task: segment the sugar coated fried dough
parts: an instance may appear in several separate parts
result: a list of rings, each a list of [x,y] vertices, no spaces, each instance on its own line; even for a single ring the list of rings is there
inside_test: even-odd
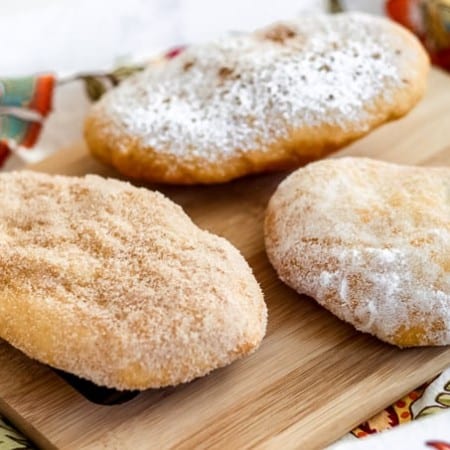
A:
[[[159,193],[136,188],[127,183],[90,176],[83,178],[56,176],[27,172],[0,174],[0,336],[32,358],[102,385],[122,390],[154,388],[186,382],[210,372],[254,351],[264,336],[266,325],[266,308],[260,288],[244,258],[227,240],[197,228],[180,207]]]
[[[313,163],[295,172],[282,182],[270,201],[265,222],[265,236],[267,253],[280,278],[297,291],[311,296],[342,320],[349,322],[359,330],[370,333],[385,341],[401,347],[450,344],[450,169],[402,166],[363,158],[342,158]]]
[[[256,32],[227,37],[205,44],[193,45],[169,62],[151,66],[143,72],[135,75],[108,93],[92,108],[86,120],[85,137],[92,154],[102,161],[128,176],[151,181],[183,184],[224,182],[248,174],[296,167],[321,157],[368,133],[375,127],[406,114],[422,96],[425,88],[429,62],[421,45],[412,34],[387,19],[356,13],[306,17],[275,24]]]

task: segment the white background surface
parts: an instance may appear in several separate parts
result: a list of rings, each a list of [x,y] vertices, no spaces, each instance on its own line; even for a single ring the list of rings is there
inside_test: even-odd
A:
[[[117,62],[133,55],[134,59],[141,59],[172,46],[207,39],[230,30],[249,30],[276,20],[303,13],[322,11],[328,0],[104,0],[0,0],[0,77],[27,74],[38,71],[57,71],[63,73],[112,67]],[[343,4],[350,8],[376,12],[381,12],[382,0],[343,0]]]

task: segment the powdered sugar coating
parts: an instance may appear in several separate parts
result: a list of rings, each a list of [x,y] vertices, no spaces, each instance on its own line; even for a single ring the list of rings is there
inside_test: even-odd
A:
[[[450,344],[450,213],[450,169],[407,167],[359,158],[344,158],[316,163],[295,172],[282,183],[270,201],[266,221],[266,246],[270,259],[283,280],[299,292],[309,295],[342,319],[353,324],[359,330],[371,333],[386,341],[401,346]]]
[[[255,350],[264,336],[267,314],[261,291],[246,261],[228,241],[197,228],[179,207],[159,193],[136,188],[127,183],[90,176],[83,178],[53,176],[28,172],[0,174],[0,336],[33,358],[88,379],[98,384],[121,389],[143,389],[181,383],[203,375]]]
[[[392,105],[397,91],[408,89],[404,68],[406,64],[412,80],[420,69],[418,48],[404,46],[404,37],[398,34],[398,27],[385,19],[353,13],[331,16],[303,17],[250,34],[228,37],[203,45],[194,45],[172,60],[136,75],[108,94],[96,105],[94,111],[110,120],[109,135],[119,137],[126,135],[138,140],[140,146],[151,148],[160,153],[187,159],[201,157],[211,161],[229,158],[249,150],[269,151],[272,144],[288,137],[292,130],[329,124],[345,129],[350,126],[355,133],[362,133],[369,130],[368,120],[381,102],[387,110]],[[125,153],[130,149],[118,138],[118,151]]]

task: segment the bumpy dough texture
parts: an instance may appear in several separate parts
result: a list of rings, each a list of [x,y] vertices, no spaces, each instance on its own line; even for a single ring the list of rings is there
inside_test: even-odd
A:
[[[293,21],[278,23],[254,33],[228,37],[202,45],[194,45],[169,62],[150,67],[107,94],[93,107],[86,120],[85,135],[90,151],[102,161],[131,177],[166,183],[208,183],[223,182],[247,174],[295,167],[318,158],[366,134],[376,126],[406,114],[424,93],[429,62],[420,44],[412,34],[387,19],[352,13],[332,16],[303,17]]]
[[[254,351],[263,338],[266,326],[266,308],[260,288],[244,258],[228,241],[198,228],[177,205],[159,193],[136,188],[126,183],[93,176],[75,178],[23,172],[0,175],[0,336],[31,357],[102,385],[119,389],[146,389],[187,382]]]
[[[296,171],[282,182],[270,201],[265,222],[265,237],[268,256],[282,280],[299,292],[309,295],[340,318],[352,324],[359,330],[370,333],[385,341],[402,347],[450,344],[450,168],[424,168],[403,166],[361,158],[344,158],[314,163]]]

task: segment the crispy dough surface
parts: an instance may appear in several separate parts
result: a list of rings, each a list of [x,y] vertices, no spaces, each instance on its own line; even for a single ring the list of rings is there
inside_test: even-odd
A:
[[[273,25],[253,33],[227,37],[205,44],[192,46],[175,58],[135,75],[108,93],[93,107],[86,120],[85,135],[90,150],[99,159],[131,177],[167,183],[208,183],[223,182],[247,174],[295,167],[323,156],[366,134],[376,126],[406,114],[423,95],[429,63],[426,55],[420,44],[412,34],[388,20],[362,14],[351,13],[329,16],[306,17]]]
[[[159,193],[133,187],[127,183],[90,176],[83,178],[53,176],[28,172],[0,174],[0,336],[33,358],[105,386],[121,389],[147,389],[186,382],[211,371],[255,350],[264,336],[267,313],[261,290],[244,258],[227,240],[197,228],[179,206]]]
[[[341,319],[353,324],[357,329],[376,335],[380,339],[402,347],[428,345],[450,345],[450,168],[426,168],[402,166],[363,158],[341,158],[314,163],[295,172],[282,182],[270,201],[265,219],[265,236],[267,253],[280,278],[297,291],[311,296]]]

